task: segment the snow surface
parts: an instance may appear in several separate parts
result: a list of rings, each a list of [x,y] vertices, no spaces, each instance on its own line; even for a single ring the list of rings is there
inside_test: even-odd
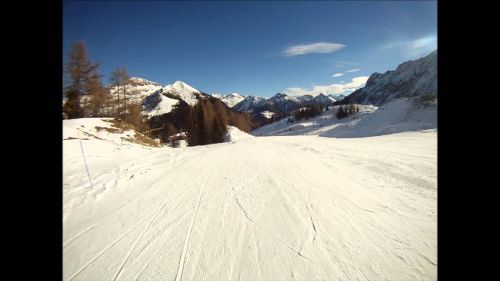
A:
[[[183,148],[149,148],[92,138],[88,140],[70,139],[63,142],[63,280],[70,280],[378,280],[437,280],[437,131],[399,133],[365,138],[331,138],[315,136],[288,136],[250,137],[234,142]],[[62,124],[65,138],[76,133],[81,121],[65,120]],[[80,143],[83,147],[94,188],[90,188]],[[101,125],[99,120],[87,120]]]
[[[224,137],[224,141],[227,142],[232,142],[241,140],[249,138],[252,138],[253,136],[245,132],[240,130],[236,127],[232,126],[227,126],[227,131]]]

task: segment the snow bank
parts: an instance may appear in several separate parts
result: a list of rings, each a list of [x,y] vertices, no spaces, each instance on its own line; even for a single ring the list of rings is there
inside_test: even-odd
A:
[[[247,133],[240,130],[236,127],[231,126],[227,126],[227,131],[224,137],[224,142],[231,142],[238,141],[243,139],[247,139],[253,137],[253,136]]]
[[[120,125],[113,124],[115,118],[81,118],[75,119],[63,120],[63,140],[71,140],[75,139],[86,140],[101,140],[111,142],[120,145],[128,144],[126,145],[152,146],[157,146],[154,140],[148,138],[132,129],[127,129],[128,125],[124,124],[118,124]]]

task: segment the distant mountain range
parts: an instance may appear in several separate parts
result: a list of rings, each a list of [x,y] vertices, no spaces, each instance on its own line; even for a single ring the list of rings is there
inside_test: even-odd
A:
[[[231,108],[237,111],[248,112],[256,119],[265,122],[266,119],[271,119],[274,115],[282,116],[292,112],[300,108],[313,105],[330,106],[336,101],[345,98],[342,95],[338,96],[320,94],[316,96],[309,95],[297,96],[292,96],[282,93],[278,93],[268,99],[254,96],[248,96]]]
[[[408,98],[420,96],[437,97],[437,50],[418,60],[404,62],[393,71],[388,71],[382,74],[374,73],[370,76],[365,86],[347,96],[341,95],[331,95],[320,94],[316,96],[309,95],[297,96],[292,96],[282,93],[278,93],[268,99],[252,95],[246,96],[237,93],[233,93],[225,95],[216,93],[209,95],[181,81],[177,81],[172,84],[162,86],[158,83],[141,78],[133,77],[129,79],[128,90],[128,96],[129,100],[142,103],[144,116],[151,117],[168,113],[180,102],[184,102],[191,106],[196,105],[199,100],[205,98],[216,98],[226,104],[230,110],[249,113],[256,120],[266,123],[275,116],[282,116],[305,106],[316,105],[328,106],[348,103],[381,105],[398,98]],[[110,87],[112,98],[117,99],[117,88]]]
[[[211,96],[212,96],[219,99],[223,102],[228,106],[232,108],[233,107],[240,102],[245,99],[245,97],[237,93],[232,93],[227,95],[217,94],[211,94]]]

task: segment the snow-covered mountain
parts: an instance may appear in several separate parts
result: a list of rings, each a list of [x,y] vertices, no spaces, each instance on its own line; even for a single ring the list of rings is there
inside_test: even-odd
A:
[[[162,93],[165,91],[161,89],[148,96],[143,100],[144,114],[149,117],[156,116],[168,113],[168,112],[172,111],[173,107],[179,103],[179,100],[168,97]]]
[[[260,107],[261,106],[265,104],[266,100],[266,99],[261,97],[249,95],[250,96],[245,97],[244,99],[234,106],[233,107],[234,110],[242,112],[253,112],[254,108]]]
[[[336,100],[337,99],[332,98],[321,93],[313,98],[313,99],[316,103],[328,106],[332,105]]]
[[[210,95],[212,96],[219,99],[223,102],[229,107],[231,108],[233,107],[240,102],[245,99],[245,97],[237,93],[233,93],[226,95],[218,94],[214,94]]]
[[[142,78],[136,77],[131,77],[128,81],[126,88],[128,101],[136,103],[136,102],[140,102],[146,97],[162,88],[160,84]],[[113,99],[117,99],[119,94],[121,99],[123,99],[122,95],[121,88],[115,87],[110,87],[110,93]]]
[[[135,77],[130,78],[126,88],[128,101],[132,103],[141,103],[144,107],[143,114],[149,117],[164,114],[170,112],[177,103],[181,100],[192,106],[196,105],[199,99],[206,96],[204,93],[182,81],[176,81],[172,84],[167,85],[163,87],[158,83],[141,78]],[[118,99],[118,94],[122,100],[123,98],[121,90],[117,87],[111,87],[110,92],[112,96],[112,99]]]
[[[181,81],[177,81],[173,83],[173,84],[165,86],[163,89],[164,93],[172,94],[173,95],[180,98],[181,99],[190,105],[193,106],[197,103],[199,98],[203,96],[202,92],[187,84]]]
[[[322,94],[315,97],[311,95],[296,96],[292,96],[282,93],[278,93],[267,99],[259,97],[249,96],[233,107],[233,110],[249,112],[255,118],[264,122],[268,122],[266,120],[270,119],[275,115],[282,116],[305,106],[316,105],[328,106],[333,104],[334,100],[329,97]]]
[[[393,71],[388,71],[384,74],[374,73],[369,77],[365,86],[355,91],[340,102],[343,104],[351,103],[381,105],[398,98],[408,98],[418,96],[426,96],[430,98],[437,98],[437,49],[425,57],[412,61],[408,61],[401,64]]]
[[[271,105],[271,107],[275,107],[274,111],[275,110],[277,109],[282,112],[290,112],[298,108],[302,103],[302,101],[298,98],[289,96],[283,93],[277,93],[266,101],[266,103]]]

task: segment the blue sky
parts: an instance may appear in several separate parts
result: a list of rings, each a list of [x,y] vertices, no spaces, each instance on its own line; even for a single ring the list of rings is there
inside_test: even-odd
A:
[[[167,1],[65,1],[63,5],[63,54],[65,58],[71,43],[82,40],[86,43],[92,61],[101,63],[100,69],[106,84],[110,73],[117,67],[126,67],[130,75],[144,78],[165,85],[181,80],[206,93],[227,93],[236,92],[244,95],[271,96],[278,92],[284,92],[292,95],[325,93],[346,94],[362,86],[371,73],[392,70],[402,62],[424,56],[437,48],[437,1],[308,1],[275,2],[263,1],[209,2],[185,1],[181,2]]]

